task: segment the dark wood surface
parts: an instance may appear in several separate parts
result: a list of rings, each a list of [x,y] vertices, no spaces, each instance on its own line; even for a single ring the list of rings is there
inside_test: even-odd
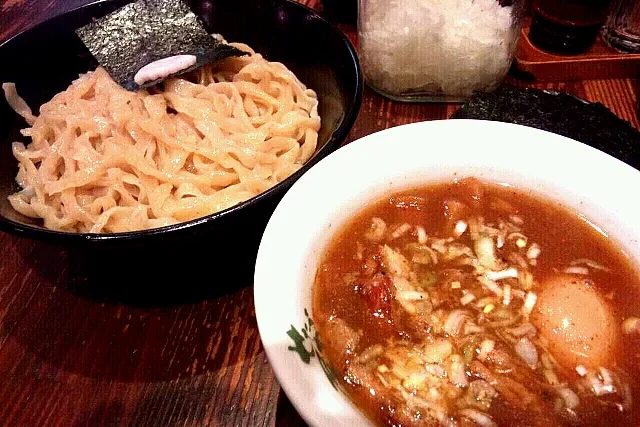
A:
[[[216,297],[204,297],[193,302],[152,304],[108,299],[86,292],[91,283],[74,283],[74,260],[66,252],[0,233],[0,426],[77,426],[92,425],[173,426],[297,426],[303,423],[282,392],[266,359],[257,331],[251,284],[246,282],[242,290]],[[349,137],[349,141],[381,129],[421,120],[447,118],[458,106],[443,104],[405,104],[390,102],[366,90],[360,115]],[[622,118],[639,127],[635,110],[638,79],[611,79],[538,84],[511,76],[510,83],[565,91],[592,101],[600,101]],[[82,3],[87,0],[0,0],[0,42],[45,18]],[[354,27],[342,26],[343,30],[354,38]],[[320,7],[317,0],[307,0],[311,7]]]

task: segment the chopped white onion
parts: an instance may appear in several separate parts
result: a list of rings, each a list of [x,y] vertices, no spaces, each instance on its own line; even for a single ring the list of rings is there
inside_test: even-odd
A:
[[[412,257],[412,261],[421,264],[430,264],[428,263],[437,264],[438,262],[438,257],[436,252],[431,248],[425,245],[415,248],[416,252]]]
[[[491,270],[496,270],[498,267],[498,261],[495,255],[495,247],[493,239],[490,237],[483,235],[474,241],[474,250],[481,265]]]
[[[507,306],[508,305],[510,304],[512,298],[511,293],[511,286],[508,284],[506,284],[503,288],[503,305]]]
[[[528,271],[521,271],[518,277],[519,284],[521,289],[528,290],[532,289],[533,285],[534,285],[534,281],[532,273]]]
[[[485,276],[479,276],[477,279],[484,287],[498,296],[502,296],[503,295],[503,291],[501,287],[494,281]]]
[[[410,402],[416,406],[429,410],[435,418],[436,417],[439,421],[446,419],[446,409],[441,407],[441,406],[413,394],[411,394],[401,389],[401,394],[406,401]]]
[[[481,309],[485,306],[495,301],[495,297],[484,297],[477,301],[476,306]]]
[[[531,313],[534,307],[537,300],[537,296],[536,294],[532,292],[528,292],[525,298],[525,300],[522,308],[523,312],[527,315]]]
[[[529,339],[525,338],[521,338],[515,345],[515,350],[518,355],[532,368],[536,366],[538,361],[538,356],[537,349]]]
[[[458,237],[460,237],[467,230],[468,224],[464,221],[460,220],[456,222],[454,230],[454,234]]]
[[[445,332],[450,335],[457,335],[464,324],[468,318],[467,313],[461,310],[453,310],[449,315],[443,327]]]
[[[429,294],[424,292],[415,291],[407,290],[398,290],[396,293],[396,298],[407,301],[414,301],[425,300],[429,299]]]
[[[587,373],[587,369],[582,365],[577,365],[576,368],[576,372],[581,376],[585,376]]]
[[[387,227],[386,223],[381,218],[373,217],[371,226],[369,230],[365,235],[366,238],[373,241],[378,241],[382,240],[386,231]]]
[[[549,353],[543,352],[540,357],[542,364],[545,368],[553,371],[555,366],[558,364],[552,358]]]
[[[596,396],[601,396],[603,395],[615,393],[616,391],[615,387],[611,384],[605,384],[599,379],[597,375],[593,373],[589,373],[587,376],[592,390]]]
[[[562,387],[557,389],[558,394],[562,397],[566,407],[570,409],[575,409],[579,405],[580,401],[578,395],[574,391],[567,387]]]
[[[520,226],[524,224],[524,222],[523,218],[517,215],[511,215],[510,214],[509,219],[513,224]]]
[[[423,353],[425,360],[429,363],[440,364],[453,353],[453,349],[452,343],[447,340],[443,339],[439,339],[428,345],[424,348]]]
[[[390,385],[380,373],[376,373],[377,378],[378,378],[383,385],[384,387],[389,388],[390,386]]]
[[[364,245],[359,241],[357,241],[356,244],[356,259],[359,260],[363,260],[364,258]]]
[[[473,421],[482,427],[497,427],[497,425],[490,416],[477,410],[468,408],[460,411],[459,410],[459,414]]]
[[[475,299],[475,295],[471,293],[467,293],[462,297],[460,299],[460,303],[464,306],[468,304],[474,300]]]
[[[478,359],[482,361],[486,360],[486,357],[487,359],[489,353],[490,353],[494,350],[495,346],[495,341],[488,339],[484,339],[486,340],[483,340],[479,348]]]
[[[483,328],[475,324],[470,321],[468,321],[465,325],[464,330],[464,334],[466,335],[478,333],[482,332],[485,330]]]
[[[589,271],[588,268],[579,266],[571,266],[564,269],[563,272],[569,274],[585,275],[589,275]]]
[[[518,272],[514,267],[510,267],[500,271],[489,271],[485,273],[485,276],[491,280],[495,281],[504,279],[509,278],[518,278]]]
[[[411,228],[411,227],[408,223],[404,223],[396,228],[391,234],[390,237],[391,240],[396,239],[402,236],[408,232]]]
[[[465,370],[465,363],[463,357],[457,354],[453,354],[449,359],[449,370],[448,372],[450,380],[455,384],[460,387],[468,387],[468,381]]]
[[[444,254],[448,251],[445,240],[441,239],[433,242],[432,241],[431,248],[434,250],[440,253],[440,254]]]
[[[421,226],[417,226],[416,229],[418,241],[419,244],[425,244],[427,241],[427,236],[425,228]]]
[[[375,358],[376,358],[384,353],[384,349],[382,345],[378,344],[369,347],[362,351],[359,356],[355,360],[359,363],[366,363]]]
[[[425,370],[430,374],[434,376],[441,377],[442,377],[446,376],[446,372],[444,368],[439,364],[432,363],[434,364],[426,364],[425,366]]]
[[[528,259],[533,260],[531,259],[535,259],[540,255],[541,251],[540,247],[536,243],[532,243],[527,251],[526,255]]]
[[[446,254],[443,254],[446,260],[452,260],[461,258],[464,259],[473,259],[477,264],[473,250],[469,247],[462,244],[457,243],[453,243],[448,246]],[[460,263],[463,260],[459,260]]]
[[[602,367],[601,366],[599,370],[601,376],[603,380],[603,385],[608,386],[613,385],[613,378],[611,374],[606,368]]]
[[[549,369],[544,369],[543,373],[548,383],[552,385],[556,385],[559,384],[559,380],[557,376],[554,371]]]
[[[570,265],[578,265],[583,264],[593,269],[606,271],[610,270],[606,267],[592,260],[585,258],[580,258],[582,259],[577,259],[571,262]]]
[[[592,384],[594,393],[598,396],[615,393],[616,392],[615,387],[611,386],[613,385],[608,386],[601,384],[603,383],[593,382]]]

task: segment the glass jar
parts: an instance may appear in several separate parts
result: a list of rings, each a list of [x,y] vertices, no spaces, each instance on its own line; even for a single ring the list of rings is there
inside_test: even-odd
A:
[[[525,0],[358,0],[358,34],[359,54],[367,85],[382,95],[397,101],[446,102],[464,102],[476,91],[493,91],[500,85],[510,68],[515,52],[521,28]]]

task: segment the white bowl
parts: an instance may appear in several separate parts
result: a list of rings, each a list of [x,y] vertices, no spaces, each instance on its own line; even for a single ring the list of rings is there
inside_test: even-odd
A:
[[[472,175],[485,180],[504,183],[539,194],[578,211],[616,242],[635,260],[640,260],[640,201],[628,192],[640,188],[640,172],[602,152],[568,138],[524,126],[496,122],[469,120],[446,120],[416,123],[397,127],[369,135],[338,150],[312,168],[296,182],[277,207],[264,233],[257,258],[254,286],[256,315],[261,338],[269,360],[284,391],[301,416],[312,426],[350,426],[371,424],[348,399],[334,388],[316,356],[306,363],[297,352],[291,351],[294,342],[288,333],[293,326],[301,334],[311,312],[313,282],[319,258],[339,227],[369,203],[395,190]],[[311,337],[302,344],[312,352],[315,345]]]

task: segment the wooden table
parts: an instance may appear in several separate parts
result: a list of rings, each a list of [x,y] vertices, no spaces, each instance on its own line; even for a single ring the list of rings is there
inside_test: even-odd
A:
[[[274,426],[299,425],[303,423],[282,392],[267,361],[259,339],[253,304],[253,292],[250,282],[241,290],[230,294],[193,303],[151,306],[88,298],[69,285],[71,264],[67,253],[53,250],[43,245],[0,233],[0,426],[34,426],[45,425],[68,426],[101,425],[170,426]],[[388,101],[366,89],[360,115],[349,137],[350,141],[378,130],[420,120],[447,118],[458,106],[442,104],[401,104]],[[509,83],[565,91],[591,101],[599,101],[639,129],[635,108],[638,80],[604,80],[563,82],[540,84],[509,77]],[[0,5],[0,41],[45,18],[88,0],[1,0]],[[353,38],[354,27],[342,26],[343,30]],[[306,0],[307,5],[319,7],[319,0]]]

